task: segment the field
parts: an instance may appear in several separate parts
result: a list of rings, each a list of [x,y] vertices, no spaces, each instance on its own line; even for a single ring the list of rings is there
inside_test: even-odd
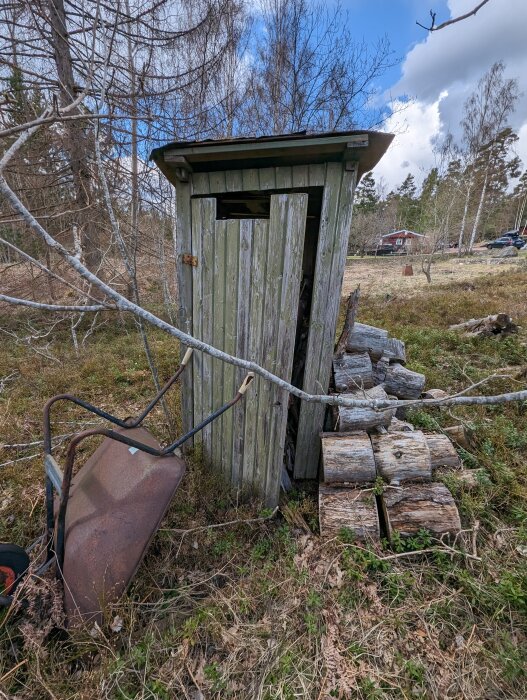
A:
[[[314,483],[305,492],[295,491],[275,518],[256,503],[239,504],[203,465],[197,450],[189,459],[189,472],[125,600],[107,611],[104,625],[66,633],[62,627],[59,592],[51,577],[25,583],[16,606],[0,614],[0,697],[22,699],[244,699],[277,700],[342,698],[523,699],[527,697],[527,404],[412,412],[411,420],[418,426],[433,430],[462,421],[475,431],[473,449],[460,453],[467,469],[477,469],[478,476],[470,486],[449,473],[442,476],[456,497],[465,530],[449,551],[424,532],[411,540],[373,545],[354,542],[346,533],[329,541],[319,538]],[[383,326],[406,342],[410,367],[427,374],[427,385],[454,392],[489,375],[499,375],[480,388],[487,394],[525,388],[527,373],[527,270],[523,259],[508,265],[462,264],[453,258],[435,264],[430,286],[414,261],[415,276],[402,278],[400,260],[350,260],[346,270],[345,293],[362,284],[358,320]],[[41,409],[47,398],[66,389],[121,415],[130,415],[146,404],[154,390],[136,328],[131,321],[103,322],[90,331],[88,321],[77,329],[78,351],[73,347],[69,323],[52,328],[33,312],[2,310],[0,320],[0,445],[19,445],[1,450],[0,539],[26,544],[42,531],[44,499],[41,458]],[[449,324],[500,311],[508,312],[524,329],[509,339],[467,339],[447,330]],[[169,377],[177,361],[177,348],[172,339],[152,330],[151,341],[162,379]],[[181,426],[178,390],[168,400],[172,429],[159,409],[149,420],[149,427],[165,441]],[[55,432],[65,436],[89,424],[77,409],[61,409],[55,415]],[[63,454],[64,437],[56,454]]]

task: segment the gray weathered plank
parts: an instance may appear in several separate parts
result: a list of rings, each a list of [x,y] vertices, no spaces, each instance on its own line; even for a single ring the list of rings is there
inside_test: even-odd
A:
[[[279,211],[278,221],[281,228],[279,234],[283,240],[282,267],[280,295],[277,310],[276,355],[275,372],[281,377],[289,381],[292,373],[298,304],[302,268],[300,263],[302,259],[308,198],[308,194],[292,194],[273,197],[271,207],[273,213],[273,201],[277,200]],[[289,394],[275,386],[270,386],[270,405],[274,414],[269,443],[269,459],[267,467],[265,491],[266,504],[274,507],[278,502],[282,466],[287,425]],[[272,215],[270,222],[271,227],[275,222]]]
[[[326,179],[326,164],[313,164],[308,166],[309,186],[313,187],[318,186],[324,186]]]
[[[260,189],[263,190],[276,189],[276,168],[272,167],[264,168],[259,170],[259,177]]]
[[[271,372],[276,372],[277,356],[278,309],[280,301],[280,292],[283,263],[281,252],[284,245],[284,233],[287,208],[287,196],[275,196],[271,198],[266,269],[264,280],[264,306],[262,323],[261,360],[262,365]],[[272,385],[265,380],[260,388],[256,438],[255,459],[254,488],[265,493],[270,457],[273,453],[271,438],[272,426],[282,413],[272,400],[274,394]]]
[[[201,277],[201,288],[196,289],[200,296],[202,313],[201,324],[202,339],[209,344],[213,344],[213,321],[215,308],[214,295],[214,270],[216,230],[215,214],[216,208],[216,200],[212,198],[204,198],[199,200],[201,219],[201,231],[202,243],[201,258],[198,262],[198,266],[194,268]],[[201,419],[205,418],[213,409],[211,388],[213,383],[213,359],[208,355],[202,353],[201,387],[194,390],[201,390]],[[205,455],[210,458],[211,442],[211,426],[206,426],[202,432],[202,441]]]
[[[299,187],[305,187],[309,186],[309,167],[306,165],[298,165],[292,167],[292,186],[296,188]]]
[[[243,187],[242,170],[230,170],[225,172],[225,188],[227,192],[233,192],[242,191]]]
[[[326,393],[328,388],[342,281],[350,226],[355,172],[344,170],[342,164],[330,163],[327,167],[321,217],[310,326],[303,389],[311,393]],[[316,478],[320,449],[318,434],[323,426],[325,407],[320,405],[303,403],[301,406],[295,463],[295,478]]]
[[[224,318],[224,339],[223,350],[232,355],[236,354],[237,344],[238,278],[240,231],[240,220],[227,220],[226,225],[225,258],[225,295]],[[224,472],[230,483],[234,483],[233,478],[233,448],[234,414],[232,410],[222,415],[222,445],[221,456],[224,467]],[[223,403],[231,399],[235,393],[235,366],[225,363],[223,373]]]
[[[290,189],[293,187],[293,183],[292,170],[291,166],[277,166],[276,169],[276,185],[277,189]]]
[[[192,223],[192,255],[196,257],[201,264],[196,267],[189,266],[192,271],[193,280],[192,287],[193,293],[192,316],[192,332],[195,338],[202,339],[203,335],[203,306],[202,302],[203,294],[203,272],[202,268],[203,260],[203,204],[205,200],[199,199],[191,199]],[[194,352],[192,357],[193,369],[194,420],[197,425],[203,417],[203,398],[202,394],[203,380],[203,362],[205,355],[199,352]],[[203,434],[196,436],[196,442],[203,441]]]
[[[192,252],[192,234],[190,188],[190,183],[178,182],[176,189],[176,264],[178,284],[178,315],[179,327],[184,331],[192,334],[193,330],[192,322],[193,288],[193,267],[182,263],[182,256]],[[182,378],[182,421],[183,433],[187,432],[192,428],[194,419],[193,410],[193,362],[190,362],[184,372]],[[181,359],[186,349],[181,348]]]
[[[250,220],[241,220],[239,234],[239,257],[236,307],[237,307],[236,355],[244,359],[248,359],[249,336],[251,300],[251,263],[254,222]],[[240,485],[242,481],[246,404],[254,400],[254,386],[250,388],[246,399],[240,403],[236,404],[232,410],[234,430],[233,429],[232,482],[234,486]],[[237,387],[241,385],[246,372],[241,368],[235,368],[235,382]]]
[[[214,273],[213,328],[213,338],[212,343],[216,348],[223,349],[225,340],[224,334],[225,330],[225,316],[226,302],[225,293],[227,221],[215,221]],[[212,411],[217,409],[223,404],[224,392],[224,379],[225,363],[213,358],[213,374],[211,383],[212,395]],[[211,425],[212,438],[211,459],[213,464],[222,465],[222,445],[223,417],[219,417]]]
[[[252,272],[251,287],[249,332],[248,341],[248,359],[262,363],[262,336],[264,295],[266,272],[269,222],[265,220],[255,220],[253,229],[252,244],[251,268]],[[243,461],[242,474],[242,485],[251,489],[254,483],[256,431],[260,399],[260,391],[264,382],[260,377],[256,376],[246,402]]]
[[[209,184],[209,173],[192,173],[192,195],[206,195],[210,193]]]
[[[259,177],[259,170],[255,168],[253,169],[248,169],[242,170],[242,174],[243,190],[260,190]]]

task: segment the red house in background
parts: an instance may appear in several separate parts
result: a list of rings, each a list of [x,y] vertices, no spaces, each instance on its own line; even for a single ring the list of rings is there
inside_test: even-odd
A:
[[[389,244],[393,245],[396,249],[398,251],[414,250],[423,244],[425,236],[426,235],[404,229],[395,231],[381,236],[381,245]]]

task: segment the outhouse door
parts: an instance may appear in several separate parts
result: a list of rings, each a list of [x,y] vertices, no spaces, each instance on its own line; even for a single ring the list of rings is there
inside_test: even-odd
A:
[[[194,336],[230,354],[253,361],[286,380],[291,379],[300,287],[308,195],[296,193],[271,195],[269,218],[218,220],[216,199],[211,197],[191,199],[192,253],[195,264],[192,271],[192,332]],[[266,496],[269,503],[277,503],[284,452],[288,409],[288,393],[257,376],[245,400],[203,430],[202,439],[204,460],[221,468],[227,480]],[[245,376],[245,371],[201,353],[193,353],[194,425],[232,397]]]

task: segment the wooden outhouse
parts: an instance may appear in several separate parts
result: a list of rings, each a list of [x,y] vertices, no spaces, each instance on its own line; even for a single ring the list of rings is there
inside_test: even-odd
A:
[[[327,393],[330,381],[331,364],[351,220],[354,189],[361,175],[376,165],[393,137],[384,133],[355,131],[310,135],[302,134],[229,140],[173,143],[154,150],[151,157],[176,188],[177,216],[177,267],[179,298],[179,323],[182,330],[228,353],[255,362],[309,393]],[[221,469],[236,489],[258,492],[270,506],[277,505],[282,467],[285,463],[296,479],[317,478],[325,406],[302,402],[269,382],[257,377],[246,399],[202,432],[203,457]],[[244,377],[244,371],[195,351],[192,370],[185,378],[182,390],[184,428],[194,425],[232,396]]]

